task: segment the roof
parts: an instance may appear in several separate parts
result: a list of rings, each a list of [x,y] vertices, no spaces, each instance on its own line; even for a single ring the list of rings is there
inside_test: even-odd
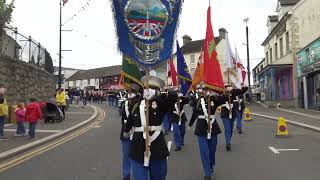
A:
[[[281,5],[282,6],[294,5],[300,1],[301,0],[279,0],[279,2]]]
[[[204,39],[200,40],[192,41],[181,47],[181,50],[183,54],[185,54],[199,52],[203,49],[203,45],[205,40]],[[215,39],[215,43],[217,44],[222,40],[220,39],[222,38],[218,37],[213,38]]]
[[[268,16],[268,17],[271,23],[272,22],[278,22],[279,18],[278,15],[270,15],[272,16]]]
[[[65,67],[62,67],[62,70],[81,70],[83,69],[78,69]],[[58,71],[59,69],[59,67],[55,66],[54,67],[54,71]]]
[[[99,78],[104,77],[120,75],[122,68],[122,66],[120,65],[115,65],[117,66],[113,66],[107,67],[99,68],[87,70],[80,70],[78,71],[65,81],[71,81],[87,79]]]
[[[254,70],[258,68],[259,66],[265,62],[265,58],[264,58],[252,69]]]
[[[270,39],[274,36],[275,32],[277,32],[281,26],[282,25],[291,17],[291,14],[287,13],[282,17],[282,18],[272,30],[269,34],[268,36],[261,45],[264,46],[265,46]]]

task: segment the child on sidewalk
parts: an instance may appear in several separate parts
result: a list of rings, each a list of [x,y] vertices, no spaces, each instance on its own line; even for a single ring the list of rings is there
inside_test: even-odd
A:
[[[27,135],[24,123],[25,121],[25,111],[26,111],[23,103],[19,103],[17,109],[15,110],[16,116],[17,127],[15,136],[25,136]]]
[[[43,117],[41,109],[39,104],[38,101],[37,103],[35,98],[30,98],[31,103],[27,105],[26,109],[25,118],[28,123],[29,121],[29,134],[30,138],[28,139],[32,139],[35,138],[35,134],[36,126],[39,120]]]

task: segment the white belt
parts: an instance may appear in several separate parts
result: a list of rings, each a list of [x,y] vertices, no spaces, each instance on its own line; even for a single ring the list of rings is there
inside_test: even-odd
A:
[[[162,125],[160,126],[149,126],[149,131],[162,131]],[[144,127],[134,127],[134,132],[145,132],[145,131]]]
[[[181,117],[184,112],[184,110],[183,109],[180,113],[180,115]],[[177,114],[178,116],[179,114],[177,111],[173,111],[173,113]]]
[[[225,104],[224,104],[222,105],[220,106],[222,107],[229,107]]]
[[[198,118],[201,119],[205,119],[208,118],[204,115],[199,115]],[[211,115],[210,118],[213,119],[215,118],[215,115]]]
[[[237,100],[233,100],[233,102],[240,102]]]

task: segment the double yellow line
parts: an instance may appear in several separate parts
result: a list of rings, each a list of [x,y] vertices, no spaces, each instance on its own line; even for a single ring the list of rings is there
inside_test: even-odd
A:
[[[11,168],[16,166],[31,159],[56,147],[64,143],[77,137],[91,129],[99,124],[104,120],[106,116],[106,112],[101,109],[102,108],[96,107],[99,115],[98,120],[91,124],[70,134],[47,145],[41,147],[32,151],[7,162],[0,164],[0,173]]]

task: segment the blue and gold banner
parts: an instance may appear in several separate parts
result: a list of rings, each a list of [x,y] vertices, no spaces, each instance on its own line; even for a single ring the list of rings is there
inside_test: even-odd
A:
[[[112,0],[113,4],[114,19],[115,21],[118,39],[118,46],[121,52],[127,55],[141,66],[146,67],[150,67],[167,60],[171,57],[172,53],[174,39],[181,10],[182,0]]]
[[[179,45],[178,40],[177,43],[177,51],[176,53],[177,57],[177,61],[178,77],[180,89],[181,93],[185,96],[189,90],[191,86],[192,82],[191,76],[189,72],[189,70],[186,63],[182,52]]]

